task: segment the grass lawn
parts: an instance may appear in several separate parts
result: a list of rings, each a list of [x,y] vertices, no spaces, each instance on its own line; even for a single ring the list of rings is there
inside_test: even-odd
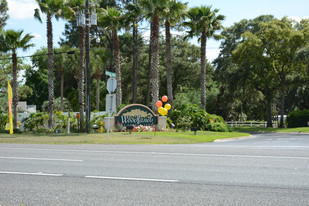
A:
[[[305,133],[309,133],[309,127],[290,128],[269,128],[251,127],[236,127],[238,128],[233,128],[233,131],[252,132],[296,132]]]
[[[0,134],[0,143],[14,143],[37,144],[190,144],[199,143],[212,142],[216,139],[230,138],[246,136],[250,135],[245,133],[231,132],[225,133],[219,132],[197,131],[197,135],[194,135],[194,132],[189,131],[183,132],[176,132],[135,132],[131,134],[128,132],[116,132],[110,133],[109,137],[109,141],[107,141],[107,133],[96,133],[92,134],[78,133],[74,133],[68,134],[64,133],[56,134],[46,134],[42,135],[36,134]]]

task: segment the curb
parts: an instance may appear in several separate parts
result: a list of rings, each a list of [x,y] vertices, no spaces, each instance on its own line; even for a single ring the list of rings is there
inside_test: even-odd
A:
[[[233,138],[219,139],[214,140],[214,142],[226,142],[230,141],[241,140],[255,138],[255,136],[251,135],[249,136],[237,137]]]

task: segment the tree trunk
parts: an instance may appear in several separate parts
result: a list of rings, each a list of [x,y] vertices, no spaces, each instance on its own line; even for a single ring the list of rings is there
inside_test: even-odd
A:
[[[60,90],[61,94],[61,106],[60,110],[63,111],[64,111],[63,101],[64,93],[64,73],[63,68],[61,68],[60,72],[61,76],[61,92]],[[62,65],[60,66],[62,67]]]
[[[170,37],[171,39],[170,28],[170,24],[169,20],[166,20],[165,24],[166,38],[166,56],[167,74],[167,93],[169,102],[172,106],[173,109],[173,93],[172,76],[172,61],[171,46],[171,42]],[[168,111],[171,115],[172,109]]]
[[[122,104],[122,96],[121,81],[121,77],[120,60],[119,43],[117,32],[115,29],[113,32],[114,51],[114,62],[116,74],[117,84],[116,104],[117,108]]]
[[[96,110],[100,111],[99,110],[100,96],[100,75],[96,75],[96,81],[97,79],[96,86]]]
[[[16,129],[18,124],[18,113],[17,109],[18,101],[18,83],[17,78],[18,74],[17,67],[17,59],[15,51],[14,50],[12,55],[13,71],[13,89],[12,87],[13,93],[13,128]]]
[[[156,113],[158,113],[156,105],[157,100],[158,102],[159,96],[159,25],[160,27],[159,20],[159,16],[154,14],[152,22],[153,26],[152,39],[151,37],[152,45],[151,43],[152,51],[152,63],[151,67],[152,71],[152,110]]]
[[[137,73],[138,61],[138,57],[137,42],[138,32],[136,24],[138,23],[134,22],[133,31],[133,79],[132,77],[133,82],[132,89],[132,102],[135,103],[136,103],[137,99]]]
[[[272,122],[272,111],[271,107],[272,97],[271,91],[267,91],[266,93],[265,91],[266,100],[267,116],[267,127],[273,127]]]
[[[138,63],[138,30],[137,25],[136,27],[137,22],[134,22],[133,31],[133,42],[133,68],[132,89],[132,102],[135,103],[137,102],[137,87],[138,81],[137,77]]]
[[[280,128],[283,128],[284,126],[284,113],[285,107],[284,109],[285,104],[284,106],[285,100],[285,76],[283,76],[281,80],[281,104],[280,117],[281,115],[280,124]]]
[[[49,109],[49,114],[48,127],[51,128],[53,127],[53,120],[54,102],[54,81],[53,83],[54,76],[53,69],[54,65],[53,54],[53,40],[52,25],[51,16],[49,15],[47,15],[47,35],[48,53],[48,79],[49,83],[48,87],[49,97],[49,106],[48,111]]]
[[[80,131],[83,131],[84,129],[84,57],[85,39],[85,28],[82,26],[80,26],[79,29],[79,34],[80,32],[79,39],[79,47],[80,52],[79,63],[79,78],[78,82],[79,98],[79,106],[80,120],[79,118],[80,124]]]
[[[152,35],[153,27],[152,29],[152,24],[151,22],[150,29],[151,27],[150,32],[151,32],[150,36],[149,51],[149,56],[148,61],[149,59],[148,66],[148,73],[147,80],[146,101],[146,106],[150,107],[150,96],[151,92],[150,94],[151,84],[151,69],[152,61],[151,63],[152,55],[152,51],[151,47],[152,48],[151,44],[152,40]]]
[[[206,37],[207,39],[206,32],[206,26],[203,26],[203,28],[201,40],[201,105],[202,109],[206,111]]]

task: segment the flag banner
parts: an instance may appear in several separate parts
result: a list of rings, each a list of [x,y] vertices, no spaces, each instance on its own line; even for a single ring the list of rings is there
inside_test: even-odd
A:
[[[12,88],[8,80],[8,95],[9,111],[9,118],[10,130],[10,134],[13,134],[13,126],[12,111],[12,98],[13,100]]]

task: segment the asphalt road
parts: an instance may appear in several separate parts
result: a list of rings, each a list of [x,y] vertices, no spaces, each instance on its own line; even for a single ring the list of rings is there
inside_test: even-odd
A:
[[[309,205],[309,134],[258,134],[249,139],[245,139],[234,141],[189,145],[35,145],[13,144],[0,144],[0,206],[15,205],[149,205],[273,205]]]

